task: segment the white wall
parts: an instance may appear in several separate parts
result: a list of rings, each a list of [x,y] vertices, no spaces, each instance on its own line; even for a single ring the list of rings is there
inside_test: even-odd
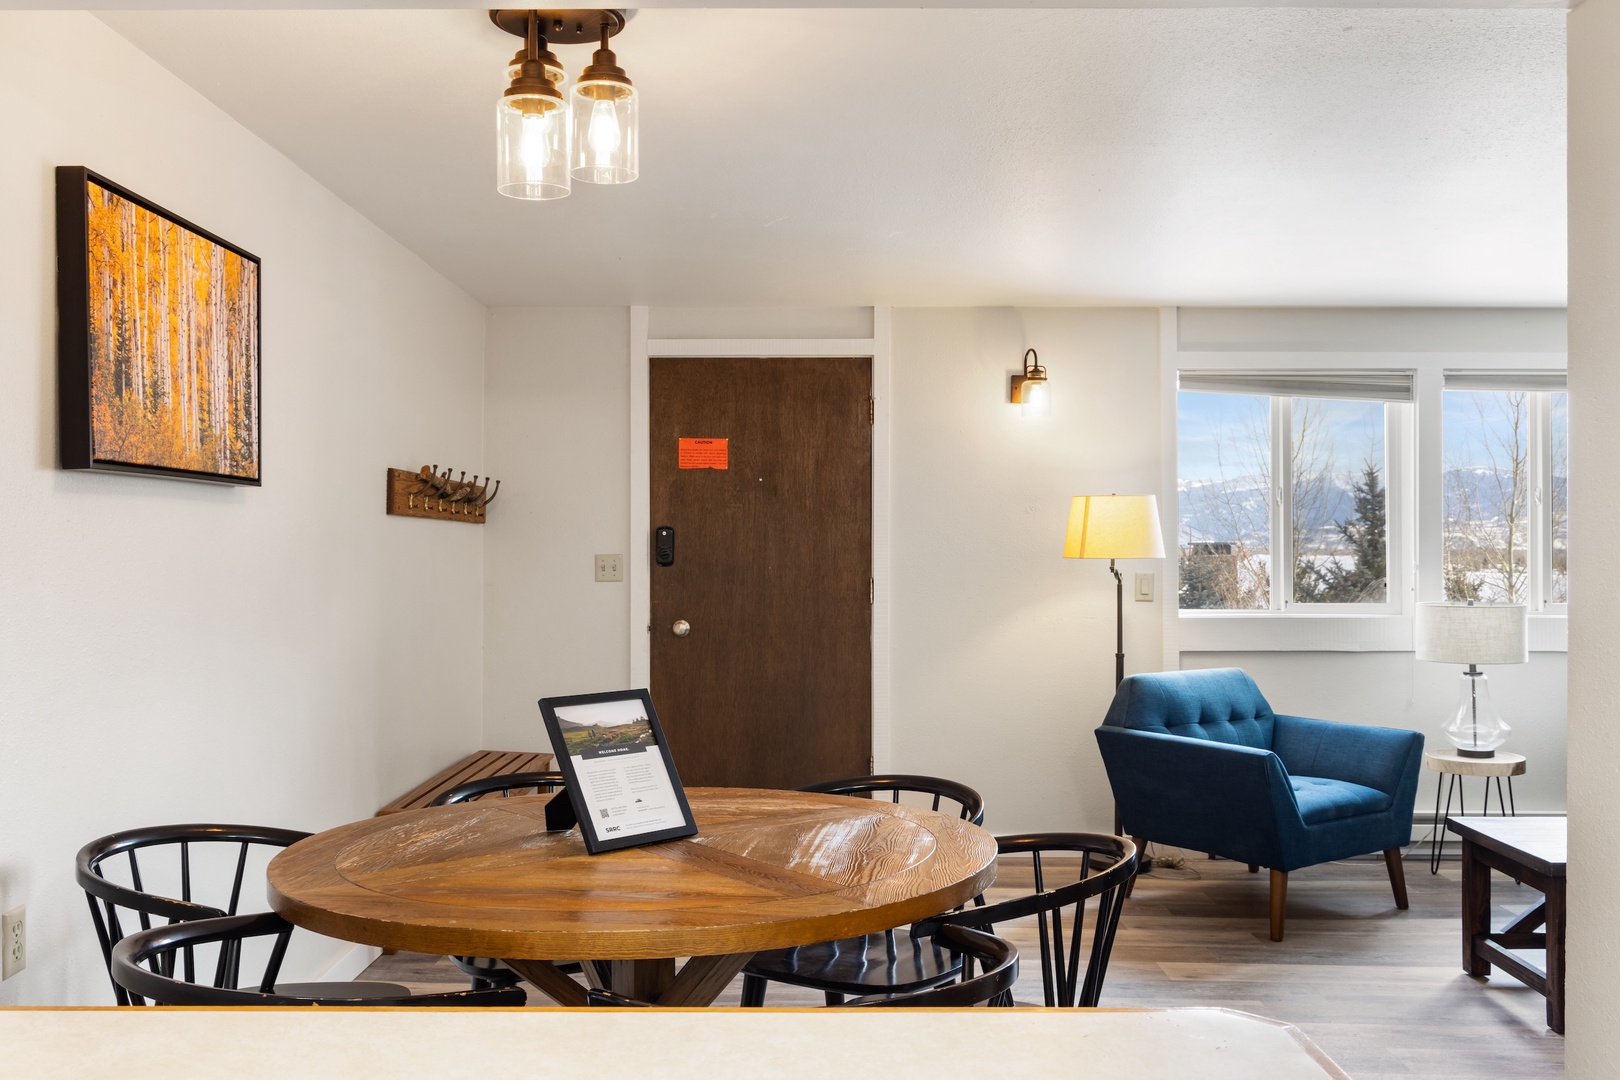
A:
[[[0,906],[28,905],[29,967],[0,986],[0,1004],[112,1003],[83,899],[72,882],[72,854],[86,841],[115,829],[177,821],[243,821],[317,830],[365,815],[479,742],[482,536],[476,527],[384,516],[383,469],[437,462],[480,471],[484,310],[228,117],[87,14],[0,14],[0,115],[7,117],[0,166],[0,455],[7,479],[0,529]],[[260,490],[55,470],[54,165],[83,163],[262,257],[264,485]],[[306,967],[332,959],[340,945],[306,954]]]
[[[640,571],[627,565],[625,583],[595,583],[594,555],[628,552],[629,476],[629,315],[626,308],[492,309],[489,318],[485,445],[489,470],[504,482],[485,529],[485,741],[491,749],[528,750],[548,747],[537,704],[538,697],[625,688],[629,675],[629,576]]]
[[[1620,895],[1620,775],[1620,724],[1615,723],[1620,697],[1620,575],[1616,575],[1612,538],[1620,533],[1620,502],[1613,498],[1614,463],[1620,456],[1620,363],[1620,310],[1614,299],[1620,292],[1620,64],[1620,4],[1613,0],[1589,0],[1572,10],[1569,21],[1571,490],[1579,513],[1571,517],[1569,880],[1567,1067],[1570,1080],[1596,1080],[1613,1076],[1620,1049],[1620,1027],[1614,1022],[1614,1004],[1620,1000],[1620,935],[1615,934],[1616,898]]]
[[[1113,804],[1093,734],[1114,692],[1115,592],[1106,562],[1061,558],[1070,497],[1083,493],[1155,493],[1159,485],[1158,316],[1154,309],[985,309],[897,309],[893,316],[893,764],[896,770],[950,776],[977,787],[986,798],[987,827],[999,832],[1110,827]],[[1164,561],[1124,562],[1127,672],[1159,669],[1161,654],[1159,605],[1132,601],[1133,573],[1151,570],[1162,588]],[[1050,374],[1053,404],[1050,417],[1025,419],[1007,402],[1009,378],[1032,346]]]

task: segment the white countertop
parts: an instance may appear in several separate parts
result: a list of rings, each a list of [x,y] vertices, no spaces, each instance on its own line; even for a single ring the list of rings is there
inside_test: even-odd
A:
[[[104,1076],[131,1079],[323,1080],[362,1077],[435,1080],[456,1076],[626,1076],[644,1080],[824,1080],[844,1074],[936,1080],[944,1076],[1025,1077],[1074,1075],[1082,1060],[1086,1074],[1140,1080],[1347,1080],[1346,1075],[1293,1026],[1222,1009],[1116,1010],[979,1009],[954,1011],[896,1010],[318,1009],[0,1008],[0,1058],[5,1076],[26,1080]]]

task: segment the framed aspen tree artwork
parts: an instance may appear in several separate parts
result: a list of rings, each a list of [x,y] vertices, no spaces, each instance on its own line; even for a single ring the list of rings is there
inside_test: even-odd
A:
[[[81,166],[57,167],[58,343],[59,455],[63,469],[123,472],[252,486],[261,484],[260,352],[260,262],[257,257]]]

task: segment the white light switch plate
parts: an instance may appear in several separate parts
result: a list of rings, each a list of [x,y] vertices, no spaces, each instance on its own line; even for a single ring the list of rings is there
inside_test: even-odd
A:
[[[622,556],[618,554],[597,554],[595,558],[595,582],[623,582],[623,563]]]
[[[1134,599],[1139,602],[1151,602],[1154,598],[1154,574],[1150,572],[1137,572],[1135,576],[1135,584]]]

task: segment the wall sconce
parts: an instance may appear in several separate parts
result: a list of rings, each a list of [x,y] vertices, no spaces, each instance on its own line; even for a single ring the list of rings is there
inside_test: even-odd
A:
[[[1022,416],[1044,416],[1050,413],[1050,392],[1046,369],[1038,363],[1038,357],[1035,349],[1031,348],[1024,353],[1024,374],[1011,376],[1011,403],[1020,405]]]

